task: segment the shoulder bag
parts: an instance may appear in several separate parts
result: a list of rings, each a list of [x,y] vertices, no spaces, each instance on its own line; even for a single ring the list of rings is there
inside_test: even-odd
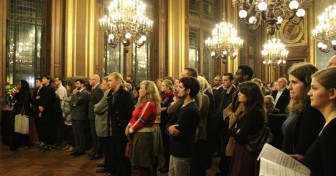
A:
[[[15,116],[15,121],[14,132],[22,134],[29,134],[29,116],[27,115],[25,115],[24,107],[22,107],[21,111],[22,112],[16,115]]]

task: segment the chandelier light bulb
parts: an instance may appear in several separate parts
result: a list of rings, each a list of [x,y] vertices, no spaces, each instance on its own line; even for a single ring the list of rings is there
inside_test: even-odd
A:
[[[256,18],[253,16],[252,15],[249,19],[249,23],[252,24],[256,23]]]
[[[211,52],[211,56],[215,56],[216,53],[213,51]]]
[[[283,22],[283,18],[280,16],[278,16],[277,19],[277,24],[281,24]]]
[[[242,18],[246,18],[247,16],[247,11],[243,9],[239,11],[239,17]]]
[[[144,34],[143,36],[141,36],[140,40],[145,41],[147,40],[147,38]]]
[[[294,0],[289,3],[289,8],[292,10],[298,9],[299,5],[298,1]]]
[[[334,47],[336,44],[336,40],[332,40],[332,42],[331,42]]]
[[[267,3],[263,1],[258,4],[258,9],[261,11],[265,11],[267,8]]]
[[[227,55],[228,52],[225,50],[223,52],[224,55]]]
[[[317,46],[318,48],[322,48],[323,44],[324,43],[318,42]]]
[[[303,17],[305,14],[305,10],[301,8],[297,10],[296,15],[296,16],[301,17]]]
[[[265,61],[264,59],[263,64],[267,64],[266,59]]]
[[[125,36],[126,39],[129,39],[133,36],[129,33],[126,33]]]

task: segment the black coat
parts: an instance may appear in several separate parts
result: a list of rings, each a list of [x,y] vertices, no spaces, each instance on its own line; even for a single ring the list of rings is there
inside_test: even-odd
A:
[[[88,104],[88,116],[89,120],[95,120],[95,115],[93,106],[99,102],[102,98],[104,94],[99,84],[95,89],[92,90],[90,96]]]
[[[56,116],[55,106],[56,96],[55,90],[54,90],[50,84],[47,86],[43,86],[41,90],[40,91],[40,99],[39,106],[41,106],[45,109],[44,110],[42,113],[41,121],[51,121],[55,120]]]
[[[125,129],[129,122],[132,116],[132,113],[134,109],[134,105],[132,96],[130,92],[128,92],[121,87],[119,89],[115,94],[111,89],[109,92],[107,96],[108,106],[108,117],[110,118],[112,126],[112,135],[124,135]]]

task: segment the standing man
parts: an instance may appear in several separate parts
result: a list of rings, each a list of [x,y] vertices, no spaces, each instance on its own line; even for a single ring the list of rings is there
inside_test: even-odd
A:
[[[111,122],[112,126],[112,134],[111,138],[108,143],[108,147],[110,152],[111,163],[107,165],[111,168],[108,168],[110,175],[114,175],[131,176],[131,164],[129,159],[125,156],[125,152],[126,144],[129,141],[125,135],[125,130],[132,116],[132,113],[134,109],[134,102],[132,96],[132,94],[124,89],[121,84],[123,80],[122,75],[116,72],[112,72],[108,77],[108,85],[110,90],[107,96],[108,106],[108,117]]]
[[[213,89],[214,103],[215,108],[216,110],[220,102],[219,96],[224,89],[222,85],[222,79],[220,75],[216,75],[213,81],[212,86]]]
[[[70,104],[71,106],[71,117],[73,121],[73,131],[75,142],[75,150],[71,155],[75,156],[79,156],[85,154],[86,144],[85,135],[87,130],[86,127],[85,129],[88,118],[88,113],[87,115],[88,107],[89,95],[87,91],[85,89],[85,84],[84,80],[80,79],[79,79],[75,81],[75,87]]]
[[[197,105],[194,99],[200,90],[200,85],[196,78],[192,77],[184,77],[180,79],[179,88],[179,98],[183,100],[183,104],[182,105],[173,116],[171,120],[167,123],[167,130],[171,140],[170,144],[171,154],[169,168],[169,176],[188,176],[190,173],[190,161],[193,155],[193,143],[196,131],[200,117],[200,113]]]
[[[275,102],[275,108],[279,109],[280,111],[280,113],[287,113],[286,110],[287,107],[289,103],[290,99],[290,91],[286,88],[287,84],[287,82],[286,78],[282,77],[281,77],[277,80],[278,84],[278,88],[277,90],[272,92],[272,97],[274,98]]]
[[[64,103],[64,101],[67,97],[67,93],[66,89],[63,85],[63,81],[64,81],[63,77],[59,76],[56,76],[54,80],[56,88],[56,92],[55,92],[58,97],[59,97],[60,101],[60,106],[62,110]],[[56,123],[57,127],[56,131],[57,133],[56,138],[59,143],[62,141],[63,131],[64,127],[63,129],[64,124],[62,119],[64,118],[63,112],[58,115],[61,117],[56,117]]]
[[[45,75],[42,78],[42,83],[43,87],[40,91],[40,102],[38,107],[39,111],[39,113],[38,117],[40,118],[41,126],[41,132],[42,140],[45,140],[46,144],[43,149],[45,151],[53,150],[55,146],[56,138],[56,125],[57,127],[56,120],[55,110],[56,96],[55,92],[51,84],[52,80],[51,76]]]
[[[102,149],[99,142],[96,132],[95,124],[95,120],[94,105],[98,103],[102,98],[104,94],[101,88],[100,83],[100,79],[99,75],[95,74],[93,75],[92,75],[89,81],[90,84],[92,89],[91,92],[88,105],[88,115],[90,123],[90,129],[93,146],[93,152],[90,156],[90,160],[93,160],[98,159],[102,157]]]

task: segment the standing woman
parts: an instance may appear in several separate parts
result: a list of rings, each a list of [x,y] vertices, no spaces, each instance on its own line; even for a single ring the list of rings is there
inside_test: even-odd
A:
[[[158,170],[162,173],[167,173],[169,169],[170,149],[170,138],[166,131],[166,126],[170,119],[168,115],[167,110],[168,106],[173,102],[174,95],[173,88],[173,84],[170,80],[166,79],[164,79],[161,84],[161,99],[162,97],[161,105],[161,122],[160,124],[161,132],[163,140],[164,154],[164,158],[165,162],[163,167]]]
[[[153,125],[157,116],[160,112],[160,106],[161,100],[159,92],[154,82],[145,80],[140,83],[139,98],[134,110],[132,114],[132,118],[126,128],[125,131],[126,136],[129,136],[131,141],[133,145],[133,150],[132,154],[131,159],[132,166],[138,167],[139,175],[144,176],[150,176],[151,172],[151,168],[154,162],[154,142]]]
[[[70,81],[68,81],[66,86],[67,94],[68,96],[64,99],[62,107],[62,110],[64,114],[65,135],[66,141],[67,139],[67,144],[63,149],[67,151],[68,152],[73,152],[75,148],[74,149],[75,144],[74,139],[72,126],[71,109],[71,101],[73,93],[73,91],[75,88],[74,83]]]
[[[312,77],[311,89],[308,93],[311,101],[311,106],[319,110],[323,115],[325,120],[325,124],[320,132],[318,137],[314,142],[308,149],[303,159],[298,155],[292,156],[302,161],[305,165],[309,167],[311,171],[311,175],[321,175],[330,176],[336,174],[336,159],[335,161],[336,153],[336,112],[336,67],[332,67],[327,69],[316,72]]]
[[[23,113],[29,117],[30,115],[30,109],[31,95],[28,82],[24,80],[20,80],[20,81],[17,86],[17,92],[14,96],[12,100],[15,104],[12,112],[13,126],[14,128],[15,119],[15,115],[22,113]],[[16,133],[15,133],[13,129],[13,134],[10,145],[10,150],[16,150],[19,148],[17,147],[27,148],[27,147],[29,143],[29,135]]]
[[[288,71],[289,77],[289,84],[288,88],[290,91],[290,95],[291,99],[289,104],[288,109],[290,113],[285,122],[283,123],[282,130],[284,134],[283,151],[288,154],[295,154],[304,155],[309,147],[318,136],[325,122],[322,114],[315,108],[311,107],[309,98],[307,94],[310,88],[311,80],[311,75],[317,71],[317,68],[311,64],[307,63],[297,63],[290,67]]]
[[[257,160],[258,152],[249,152],[245,146],[248,142],[247,139],[249,135],[253,136],[259,132],[263,128],[266,118],[266,111],[264,107],[264,101],[263,94],[261,90],[257,84],[251,81],[247,81],[242,83],[238,87],[239,90],[238,95],[238,100],[244,107],[246,111],[239,117],[238,117],[236,121],[229,129],[229,134],[234,137],[236,143],[234,148],[230,166],[229,175],[233,176],[240,175],[257,175],[258,170],[257,167]]]

